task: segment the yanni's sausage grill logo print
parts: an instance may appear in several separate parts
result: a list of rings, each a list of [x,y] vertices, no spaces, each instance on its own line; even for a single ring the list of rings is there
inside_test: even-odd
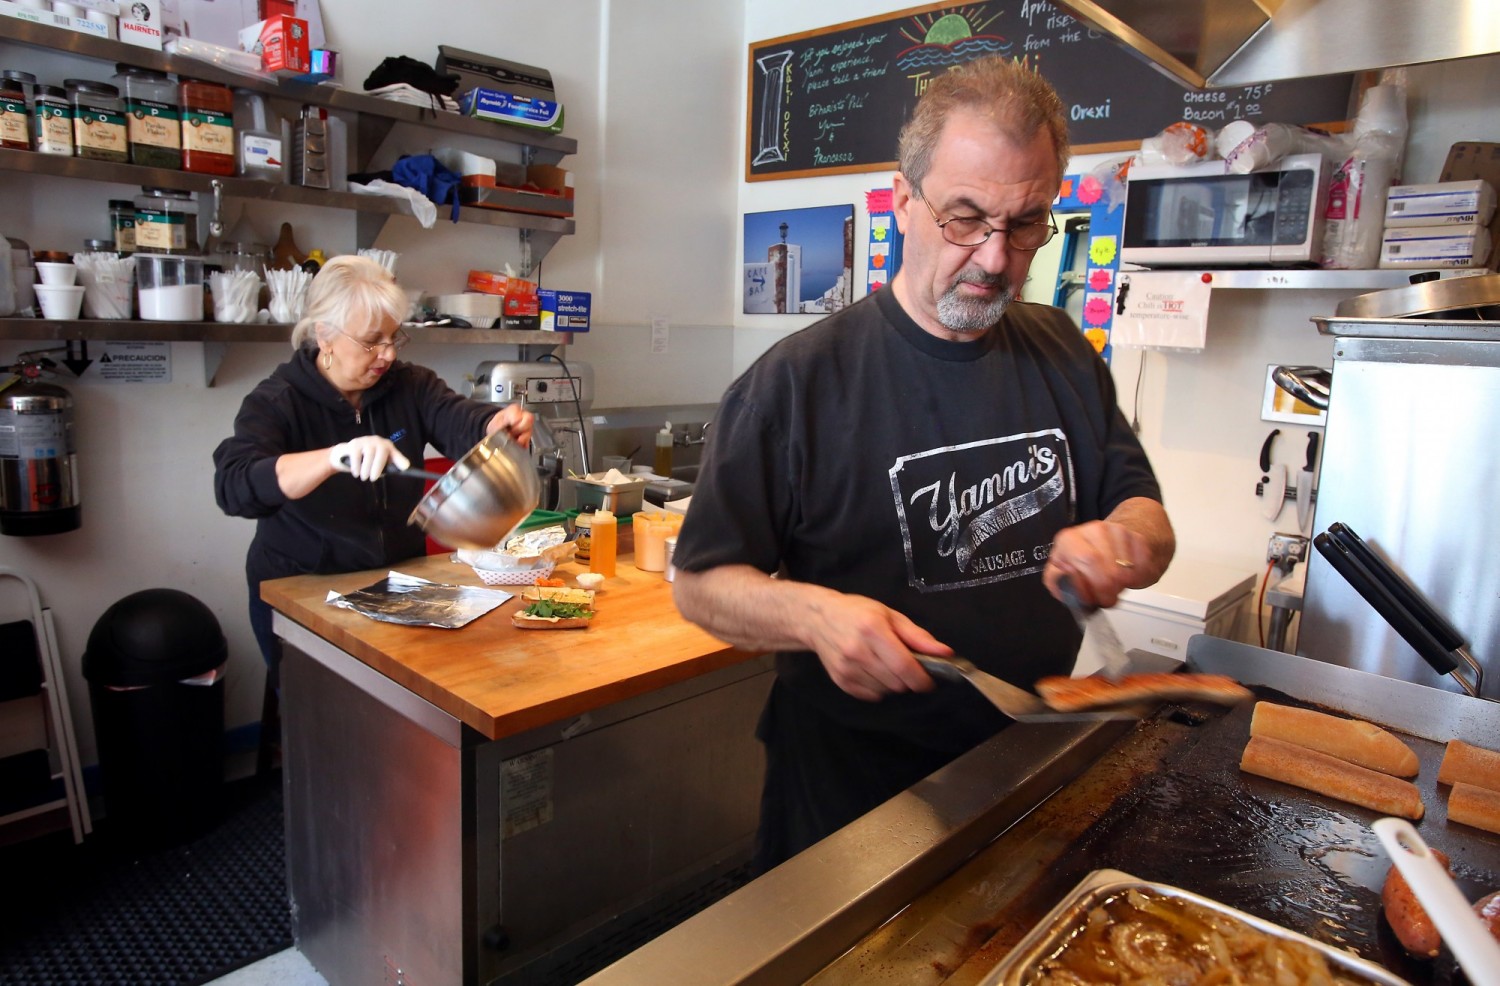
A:
[[[923,592],[938,591],[997,582],[1040,571],[1046,562],[1054,532],[1070,523],[1074,513],[1075,488],[1066,436],[1060,430],[1052,429],[922,452],[898,458],[888,473],[902,531],[910,585]]]

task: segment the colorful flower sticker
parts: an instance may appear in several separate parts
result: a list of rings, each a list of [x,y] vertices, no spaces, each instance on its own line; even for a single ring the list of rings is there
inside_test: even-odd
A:
[[[1078,200],[1085,205],[1093,205],[1101,199],[1103,190],[1102,185],[1097,178],[1092,175],[1086,175],[1080,181],[1078,189]]]
[[[1091,290],[1098,291],[1102,291],[1106,290],[1110,287],[1112,280],[1112,273],[1109,269],[1095,268],[1089,272],[1088,279],[1088,285]]]
[[[870,234],[873,241],[877,242],[881,242],[887,239],[892,218],[890,215],[871,216],[871,221]]]
[[[1084,331],[1085,338],[1092,344],[1096,351],[1102,355],[1105,347],[1108,343],[1108,333],[1101,329],[1093,328]]]
[[[1112,307],[1108,297],[1091,297],[1085,304],[1083,312],[1085,322],[1092,326],[1101,326],[1109,322],[1111,315]]]
[[[1112,264],[1116,255],[1116,236],[1095,236],[1090,242],[1089,255],[1092,262],[1099,266],[1108,266]]]

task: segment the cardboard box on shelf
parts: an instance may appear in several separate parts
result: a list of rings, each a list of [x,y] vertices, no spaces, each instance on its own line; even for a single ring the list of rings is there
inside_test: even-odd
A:
[[[1385,224],[1387,228],[1415,226],[1486,224],[1493,218],[1496,206],[1496,194],[1493,186],[1481,179],[1392,187],[1388,195]]]
[[[565,291],[550,289],[539,289],[538,294],[540,309],[540,327],[542,331],[567,332],[586,332],[590,330],[591,292]]]
[[[1384,230],[1379,264],[1381,268],[1484,268],[1491,251],[1491,237],[1487,228],[1476,223],[1461,226],[1436,226],[1388,228]]]
[[[1456,142],[1451,147],[1440,176],[1441,182],[1481,179],[1500,190],[1500,143],[1490,142]],[[1490,235],[1491,247],[1486,266],[1492,270],[1500,267],[1500,210],[1496,210],[1487,227]]]
[[[467,116],[538,129],[550,133],[560,133],[563,128],[563,106],[553,101],[487,88],[474,88],[463,94],[460,100],[460,111]]]
[[[165,0],[161,26],[164,32],[239,50],[239,32],[245,28],[277,14],[293,16],[308,23],[309,48],[326,48],[326,44],[319,0],[200,0]]]
[[[259,54],[263,70],[275,73],[300,74],[307,73],[311,67],[308,23],[300,18],[276,15],[242,29],[239,35],[240,47],[246,51]]]
[[[545,69],[439,44],[439,54],[433,66],[438,73],[456,75],[460,81],[459,92],[479,88],[487,88],[557,102],[556,92],[549,72]]]
[[[466,282],[466,290],[502,296],[506,294],[510,279],[507,275],[499,272],[474,269],[469,271]]]
[[[122,42],[159,51],[163,45],[163,22],[159,0],[133,0],[122,4],[118,26],[119,38]]]

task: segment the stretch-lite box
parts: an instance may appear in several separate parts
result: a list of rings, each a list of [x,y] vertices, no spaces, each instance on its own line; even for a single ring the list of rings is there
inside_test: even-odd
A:
[[[591,293],[585,292],[540,289],[538,293],[541,320],[540,327],[543,331],[566,332],[588,332],[590,328],[591,302]]]

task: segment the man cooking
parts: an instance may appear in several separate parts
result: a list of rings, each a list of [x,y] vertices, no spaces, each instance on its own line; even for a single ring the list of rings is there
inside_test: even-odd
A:
[[[997,57],[974,62],[932,80],[901,133],[892,203],[905,240],[903,265],[888,287],[775,345],[732,385],[724,397],[676,551],[675,600],[685,617],[739,647],[777,652],[777,678],[757,731],[768,753],[755,867],[763,872],[845,825],[1003,728],[1009,721],[966,684],[934,683],[912,654],[959,655],[1020,686],[1072,670],[1082,633],[1056,594],[1065,575],[1085,603],[1112,607],[1122,589],[1149,586],[1165,571],[1176,545],[1149,462],[1119,410],[1109,370],[1061,310],[1015,301],[1035,251],[1057,232],[1050,213],[1069,154],[1065,110],[1053,89],[1035,72]]]

